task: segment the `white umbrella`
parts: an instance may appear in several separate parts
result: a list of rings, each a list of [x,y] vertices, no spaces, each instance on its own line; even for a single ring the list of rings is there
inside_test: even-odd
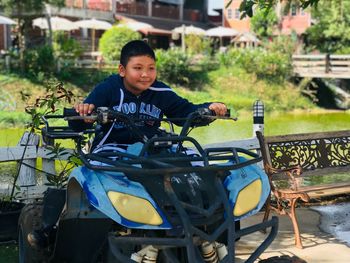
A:
[[[205,33],[206,36],[219,37],[230,37],[235,36],[239,34],[240,33],[236,30],[235,29],[226,27],[218,26],[219,27],[212,28],[207,30]]]
[[[76,26],[80,27],[81,28],[87,28],[97,30],[106,30],[111,28],[112,26],[110,23],[105,21],[99,20],[92,18],[93,19],[83,20],[82,20],[74,22]]]
[[[6,24],[8,25],[15,24],[17,23],[13,20],[9,18],[4,16],[0,16],[0,24]]]
[[[232,28],[225,27],[219,26],[218,27],[212,28],[207,30],[205,34],[206,36],[213,37],[219,37],[220,39],[220,46],[222,46],[222,37],[231,37],[236,36],[240,33],[238,31]]]
[[[78,26],[75,25],[75,23],[67,19],[55,16],[54,16],[50,18],[51,27],[53,31],[63,30],[64,31],[69,31],[78,29]],[[42,29],[48,29],[48,22],[46,17],[39,17],[41,18],[37,18],[32,21],[32,25],[38,27]]]
[[[93,19],[83,20],[82,20],[75,22],[75,25],[81,28],[87,28],[92,30],[92,51],[94,51],[95,47],[95,30],[106,30],[111,28],[113,26],[110,23],[105,21],[99,20],[92,18]]]
[[[250,32],[244,32],[237,35],[233,40],[232,38],[231,42],[247,42],[254,43],[258,43],[262,42],[252,33]]]
[[[196,27],[192,25],[188,26],[182,25],[182,26],[174,28],[172,31],[176,33],[182,34],[191,34],[200,35],[204,35],[206,31],[198,27]]]
[[[182,25],[182,26],[174,28],[172,31],[174,33],[181,34],[181,42],[182,50],[185,51],[185,37],[183,37],[187,34],[202,35],[204,35],[206,31],[198,27],[196,27],[192,25],[188,26]]]
[[[135,31],[138,31],[144,29],[148,29],[153,28],[153,26],[147,23],[135,21],[128,21],[126,22],[122,22],[116,26],[119,27],[123,27],[123,26]]]

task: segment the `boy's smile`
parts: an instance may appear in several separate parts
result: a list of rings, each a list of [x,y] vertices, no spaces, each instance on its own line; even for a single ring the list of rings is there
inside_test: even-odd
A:
[[[123,76],[123,81],[125,88],[133,94],[138,95],[149,88],[152,85],[156,78],[156,64],[154,59],[146,55],[140,56],[134,56],[130,57],[125,68],[121,63],[119,66],[119,73],[122,78]]]

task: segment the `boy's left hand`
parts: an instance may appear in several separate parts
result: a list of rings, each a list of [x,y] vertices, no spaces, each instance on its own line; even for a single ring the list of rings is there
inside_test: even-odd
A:
[[[217,116],[224,116],[226,114],[227,110],[227,108],[225,104],[221,103],[213,103],[209,105],[209,109],[213,111],[214,111]]]

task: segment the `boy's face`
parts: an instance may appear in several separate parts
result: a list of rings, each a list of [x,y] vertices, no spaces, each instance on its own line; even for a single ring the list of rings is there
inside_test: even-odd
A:
[[[154,59],[148,56],[144,55],[145,56],[136,56],[130,57],[126,67],[120,64],[119,67],[119,72],[120,76],[124,77],[124,85],[127,90],[136,95],[138,95],[149,88],[156,79],[156,64]]]

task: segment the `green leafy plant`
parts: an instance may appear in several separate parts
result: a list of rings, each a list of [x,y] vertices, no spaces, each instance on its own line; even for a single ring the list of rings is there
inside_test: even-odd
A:
[[[20,170],[30,138],[32,135],[41,130],[42,122],[42,116],[53,113],[57,112],[57,106],[63,102],[71,104],[73,99],[73,93],[70,91],[65,89],[62,83],[56,83],[48,82],[46,89],[46,94],[37,98],[34,102],[30,102],[30,95],[22,92],[22,99],[27,105],[25,108],[25,112],[30,115],[31,120],[27,126],[29,130],[29,134],[27,138],[17,172],[13,180],[10,197],[9,195],[9,200],[13,200],[15,197],[15,191],[18,185],[16,185]],[[56,186],[64,184],[63,175],[67,175],[69,170],[68,166],[64,166],[62,171],[59,173],[57,178],[50,177],[51,182]],[[61,146],[56,146],[51,149],[53,157],[59,157],[64,151]]]
[[[54,71],[56,66],[54,54],[53,50],[50,46],[44,45],[46,46],[42,46],[35,48],[31,49],[27,49],[24,54],[24,61],[26,73],[40,82],[43,82],[45,78],[51,75]]]
[[[49,151],[48,155],[52,161],[57,160],[56,164],[58,164],[57,170],[57,174],[53,175],[54,174],[47,174],[48,185],[53,186],[57,188],[61,188],[65,187],[68,179],[68,176],[72,169],[79,165],[82,165],[82,161],[79,158],[76,152],[73,153],[66,148],[62,147],[61,143],[56,143],[51,146],[46,146]],[[68,156],[68,160],[63,160],[63,158]]]
[[[31,119],[30,123],[28,123],[28,127],[31,132],[39,131],[41,127],[42,123],[42,116],[49,114],[55,113],[58,109],[57,108],[57,104],[64,102],[71,104],[72,103],[74,94],[70,91],[64,88],[62,82],[56,83],[49,81],[46,86],[46,94],[43,96],[39,96],[33,103],[29,102],[30,96],[31,95],[21,92],[22,100],[28,104],[25,108],[25,112],[30,115]]]

